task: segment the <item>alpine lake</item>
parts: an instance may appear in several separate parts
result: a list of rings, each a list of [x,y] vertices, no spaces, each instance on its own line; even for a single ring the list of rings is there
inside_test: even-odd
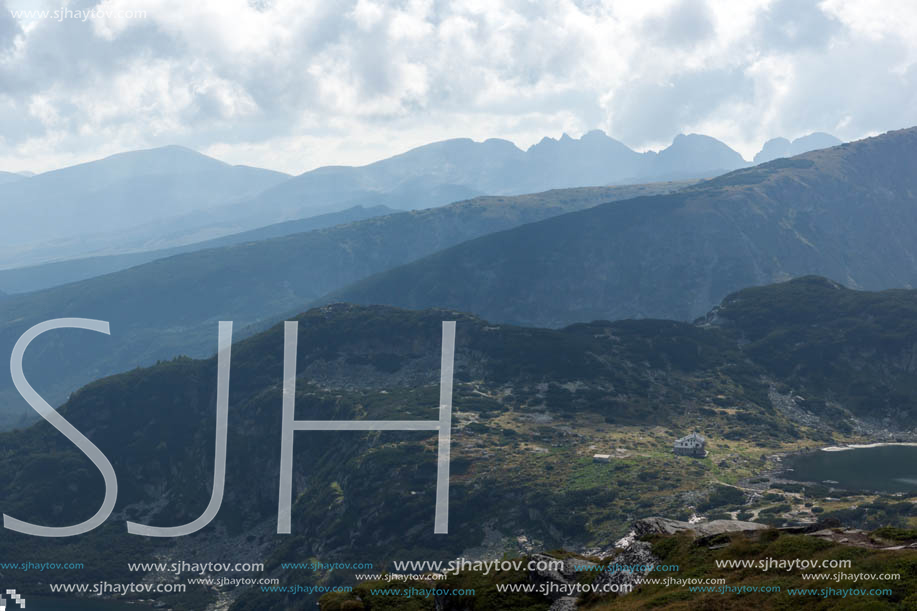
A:
[[[877,445],[830,448],[786,457],[783,462],[786,470],[781,474],[783,478],[801,482],[809,482],[852,491],[896,493],[917,493],[917,446],[902,444]]]

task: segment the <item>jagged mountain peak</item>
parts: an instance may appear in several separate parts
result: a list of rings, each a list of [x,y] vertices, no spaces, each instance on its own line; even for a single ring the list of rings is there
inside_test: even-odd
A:
[[[839,145],[842,141],[825,132],[814,132],[791,141],[784,137],[778,137],[768,140],[754,158],[754,163],[762,163],[782,157],[790,157],[818,149]]]

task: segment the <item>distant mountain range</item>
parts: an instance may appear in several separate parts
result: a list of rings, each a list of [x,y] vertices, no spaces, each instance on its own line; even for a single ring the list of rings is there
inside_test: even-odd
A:
[[[758,164],[784,157],[790,157],[814,150],[831,147],[842,144],[840,140],[824,132],[816,132],[792,141],[785,138],[775,138],[766,142],[760,152],[755,155],[754,163]]]
[[[111,323],[111,338],[75,331],[48,334],[35,342],[43,347],[26,356],[25,372],[53,404],[63,401],[68,393],[89,380],[179,354],[206,355],[211,352],[217,320],[234,320],[241,335],[247,325],[270,323],[289,312],[300,312],[309,302],[350,283],[482,235],[607,202],[683,188],[689,183],[658,184],[574,189],[511,197],[484,197],[428,210],[405,212],[257,242],[247,242],[168,257],[125,270],[37,292],[9,296],[0,302],[0,354],[10,354],[15,341],[32,325],[54,318],[79,317],[107,320]],[[15,424],[28,407],[13,389],[8,368],[0,368],[0,428]]]
[[[210,215],[214,207],[245,198],[290,178],[284,173],[243,166],[232,166],[185,148],[171,146],[158,149],[125,153],[0,185],[0,213],[5,221],[0,226],[0,267],[29,264],[45,259],[71,257],[108,248],[138,250],[157,247],[157,242],[169,242],[172,233],[182,232],[173,239],[191,239],[195,224],[172,221],[176,216],[192,214]]]
[[[738,153],[716,139],[698,134],[678,135],[670,146],[660,151],[636,152],[598,129],[575,139],[565,134],[559,139],[547,138],[523,151],[507,140],[493,139],[478,142],[468,139],[456,139],[432,143],[363,167],[324,167],[303,174],[265,191],[251,201],[228,207],[223,212],[239,222],[253,222],[252,209],[259,214],[285,218],[303,214],[316,207],[371,202],[404,209],[431,207],[479,194],[522,194],[562,188],[705,178],[750,165]]]
[[[155,260],[190,252],[248,242],[252,242],[325,228],[397,212],[384,206],[368,208],[357,206],[345,210],[277,224],[209,240],[165,249],[143,251],[135,253],[82,258],[0,271],[0,289],[12,294],[30,292],[78,281],[118,271]]]
[[[327,166],[293,177],[277,172],[243,166],[232,166],[179,146],[131,152],[26,178],[20,174],[0,173],[0,212],[6,221],[0,229],[0,270],[68,259],[123,254],[181,246],[266,225],[356,207],[385,206],[401,210],[434,207],[480,195],[515,195],[552,189],[687,179],[706,178],[749,165],[740,155],[718,140],[696,134],[680,135],[663,151],[639,153],[596,129],[575,140],[565,134],[559,139],[546,138],[524,151],[508,141],[457,139],[433,143],[362,167]],[[814,135],[789,144],[793,151],[827,141]]]
[[[702,314],[728,294],[744,286],[759,285],[807,274],[821,274],[853,287],[872,289],[917,286],[917,127],[736,171],[673,193],[604,205],[485,236],[373,277],[328,296],[324,300],[411,308],[444,307],[475,313],[494,321],[557,327],[580,321],[629,318],[670,318],[688,321]]]

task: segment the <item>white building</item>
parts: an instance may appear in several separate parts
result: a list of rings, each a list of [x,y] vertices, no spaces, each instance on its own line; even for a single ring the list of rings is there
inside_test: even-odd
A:
[[[676,440],[674,444],[674,454],[680,455],[704,458],[707,454],[706,449],[706,439],[696,432],[681,438]]]

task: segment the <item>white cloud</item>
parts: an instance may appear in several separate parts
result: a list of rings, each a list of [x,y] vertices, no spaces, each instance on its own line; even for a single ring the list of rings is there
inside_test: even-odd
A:
[[[750,158],[766,139],[779,135],[792,138],[814,130],[831,131],[845,140],[916,123],[917,5],[909,0],[752,0],[601,1],[597,0],[361,0],[303,3],[290,0],[104,0],[93,8],[110,16],[90,20],[12,19],[8,9],[34,10],[32,2],[0,2],[0,170],[42,170],[127,149],[180,143],[231,161],[300,172],[322,164],[367,162],[431,141],[456,136],[508,138],[524,148],[545,136],[601,128],[637,149],[667,144],[677,132],[702,132],[720,138]],[[60,9],[60,1],[47,1],[46,10]],[[146,14],[142,19],[124,17],[129,12]],[[66,6],[93,7],[91,0]]]

